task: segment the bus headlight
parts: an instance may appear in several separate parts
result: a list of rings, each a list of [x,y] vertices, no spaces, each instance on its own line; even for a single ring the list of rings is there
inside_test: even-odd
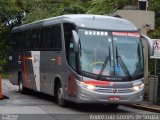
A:
[[[97,87],[91,84],[87,84],[83,82],[81,83],[82,85],[82,87],[87,88],[89,90],[95,90],[96,88]]]
[[[77,82],[80,86],[89,90],[96,90],[96,87],[99,86],[107,86],[111,83],[107,81],[93,80],[85,80],[83,81],[77,81]]]
[[[91,90],[95,90],[96,87],[93,85],[89,84],[85,86],[87,87],[87,89]]]
[[[133,90],[136,91],[137,91],[144,88],[144,84],[142,82],[141,84],[133,86]]]
[[[88,83],[78,81],[77,83],[82,87],[87,89],[90,90],[95,90],[96,88],[96,86],[91,84],[86,84]]]
[[[135,86],[134,85],[133,90],[137,91],[141,88],[139,86]]]

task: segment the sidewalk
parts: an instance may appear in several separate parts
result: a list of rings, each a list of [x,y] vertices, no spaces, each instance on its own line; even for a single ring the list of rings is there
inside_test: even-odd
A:
[[[154,112],[160,113],[160,105],[158,105],[152,104],[146,101],[143,101],[139,104],[127,105],[127,106],[138,109],[145,110],[149,111]]]

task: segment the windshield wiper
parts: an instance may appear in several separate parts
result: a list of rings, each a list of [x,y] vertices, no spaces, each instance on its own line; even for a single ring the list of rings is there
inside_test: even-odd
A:
[[[109,56],[106,56],[105,60],[100,71],[97,79],[101,79],[102,74],[108,62],[111,58],[110,51],[110,46],[109,48]],[[111,67],[111,62],[110,65]]]
[[[81,41],[79,39],[79,49],[80,53],[79,51],[80,57],[82,55],[82,51],[80,50],[82,50]]]
[[[125,74],[128,78],[129,79],[130,79],[131,81],[132,77],[126,65],[121,57],[121,56],[118,55],[118,50],[116,45],[116,55],[117,65],[118,67],[118,63],[119,63],[121,67]]]

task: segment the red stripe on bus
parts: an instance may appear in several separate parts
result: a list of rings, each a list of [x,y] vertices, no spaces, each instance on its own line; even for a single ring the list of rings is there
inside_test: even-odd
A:
[[[107,86],[111,83],[108,81],[97,81],[87,80],[89,81],[84,81],[84,83],[93,85],[98,86]]]
[[[29,88],[29,81],[27,73],[26,62],[26,56],[24,54],[23,61],[23,66],[24,78],[26,83],[26,87]]]

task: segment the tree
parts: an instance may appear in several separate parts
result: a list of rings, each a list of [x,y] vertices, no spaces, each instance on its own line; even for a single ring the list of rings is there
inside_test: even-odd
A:
[[[7,68],[8,51],[8,47],[9,41],[8,43],[9,38],[10,28],[6,26],[9,22],[11,20],[14,18],[15,20],[15,16],[22,11],[21,0],[0,0],[0,71],[5,71]]]
[[[83,6],[85,6],[87,2],[83,2],[79,0],[23,0],[24,11],[28,12],[27,13],[27,16],[25,20],[25,23],[28,23],[42,19],[56,16],[67,14],[72,14],[85,13],[87,10],[87,8]]]
[[[149,36],[152,38],[160,38],[160,21],[159,23],[160,19],[160,1],[158,0],[149,0],[149,10],[151,10],[155,12],[155,30],[150,32],[149,31]]]
[[[4,25],[0,24],[0,71],[2,71],[2,72],[6,70],[7,68],[7,61],[8,55],[7,57],[8,53],[7,55],[8,51],[8,47],[9,33],[10,32],[9,28],[5,27]]]
[[[87,12],[87,13],[98,14],[108,14],[113,12],[117,10],[117,9],[121,9],[130,1],[126,0],[91,0],[90,3],[89,7],[90,6]]]
[[[18,1],[17,3],[18,0],[0,0],[0,23],[4,23],[11,19],[18,13],[22,11],[23,10],[19,7],[17,5]]]

